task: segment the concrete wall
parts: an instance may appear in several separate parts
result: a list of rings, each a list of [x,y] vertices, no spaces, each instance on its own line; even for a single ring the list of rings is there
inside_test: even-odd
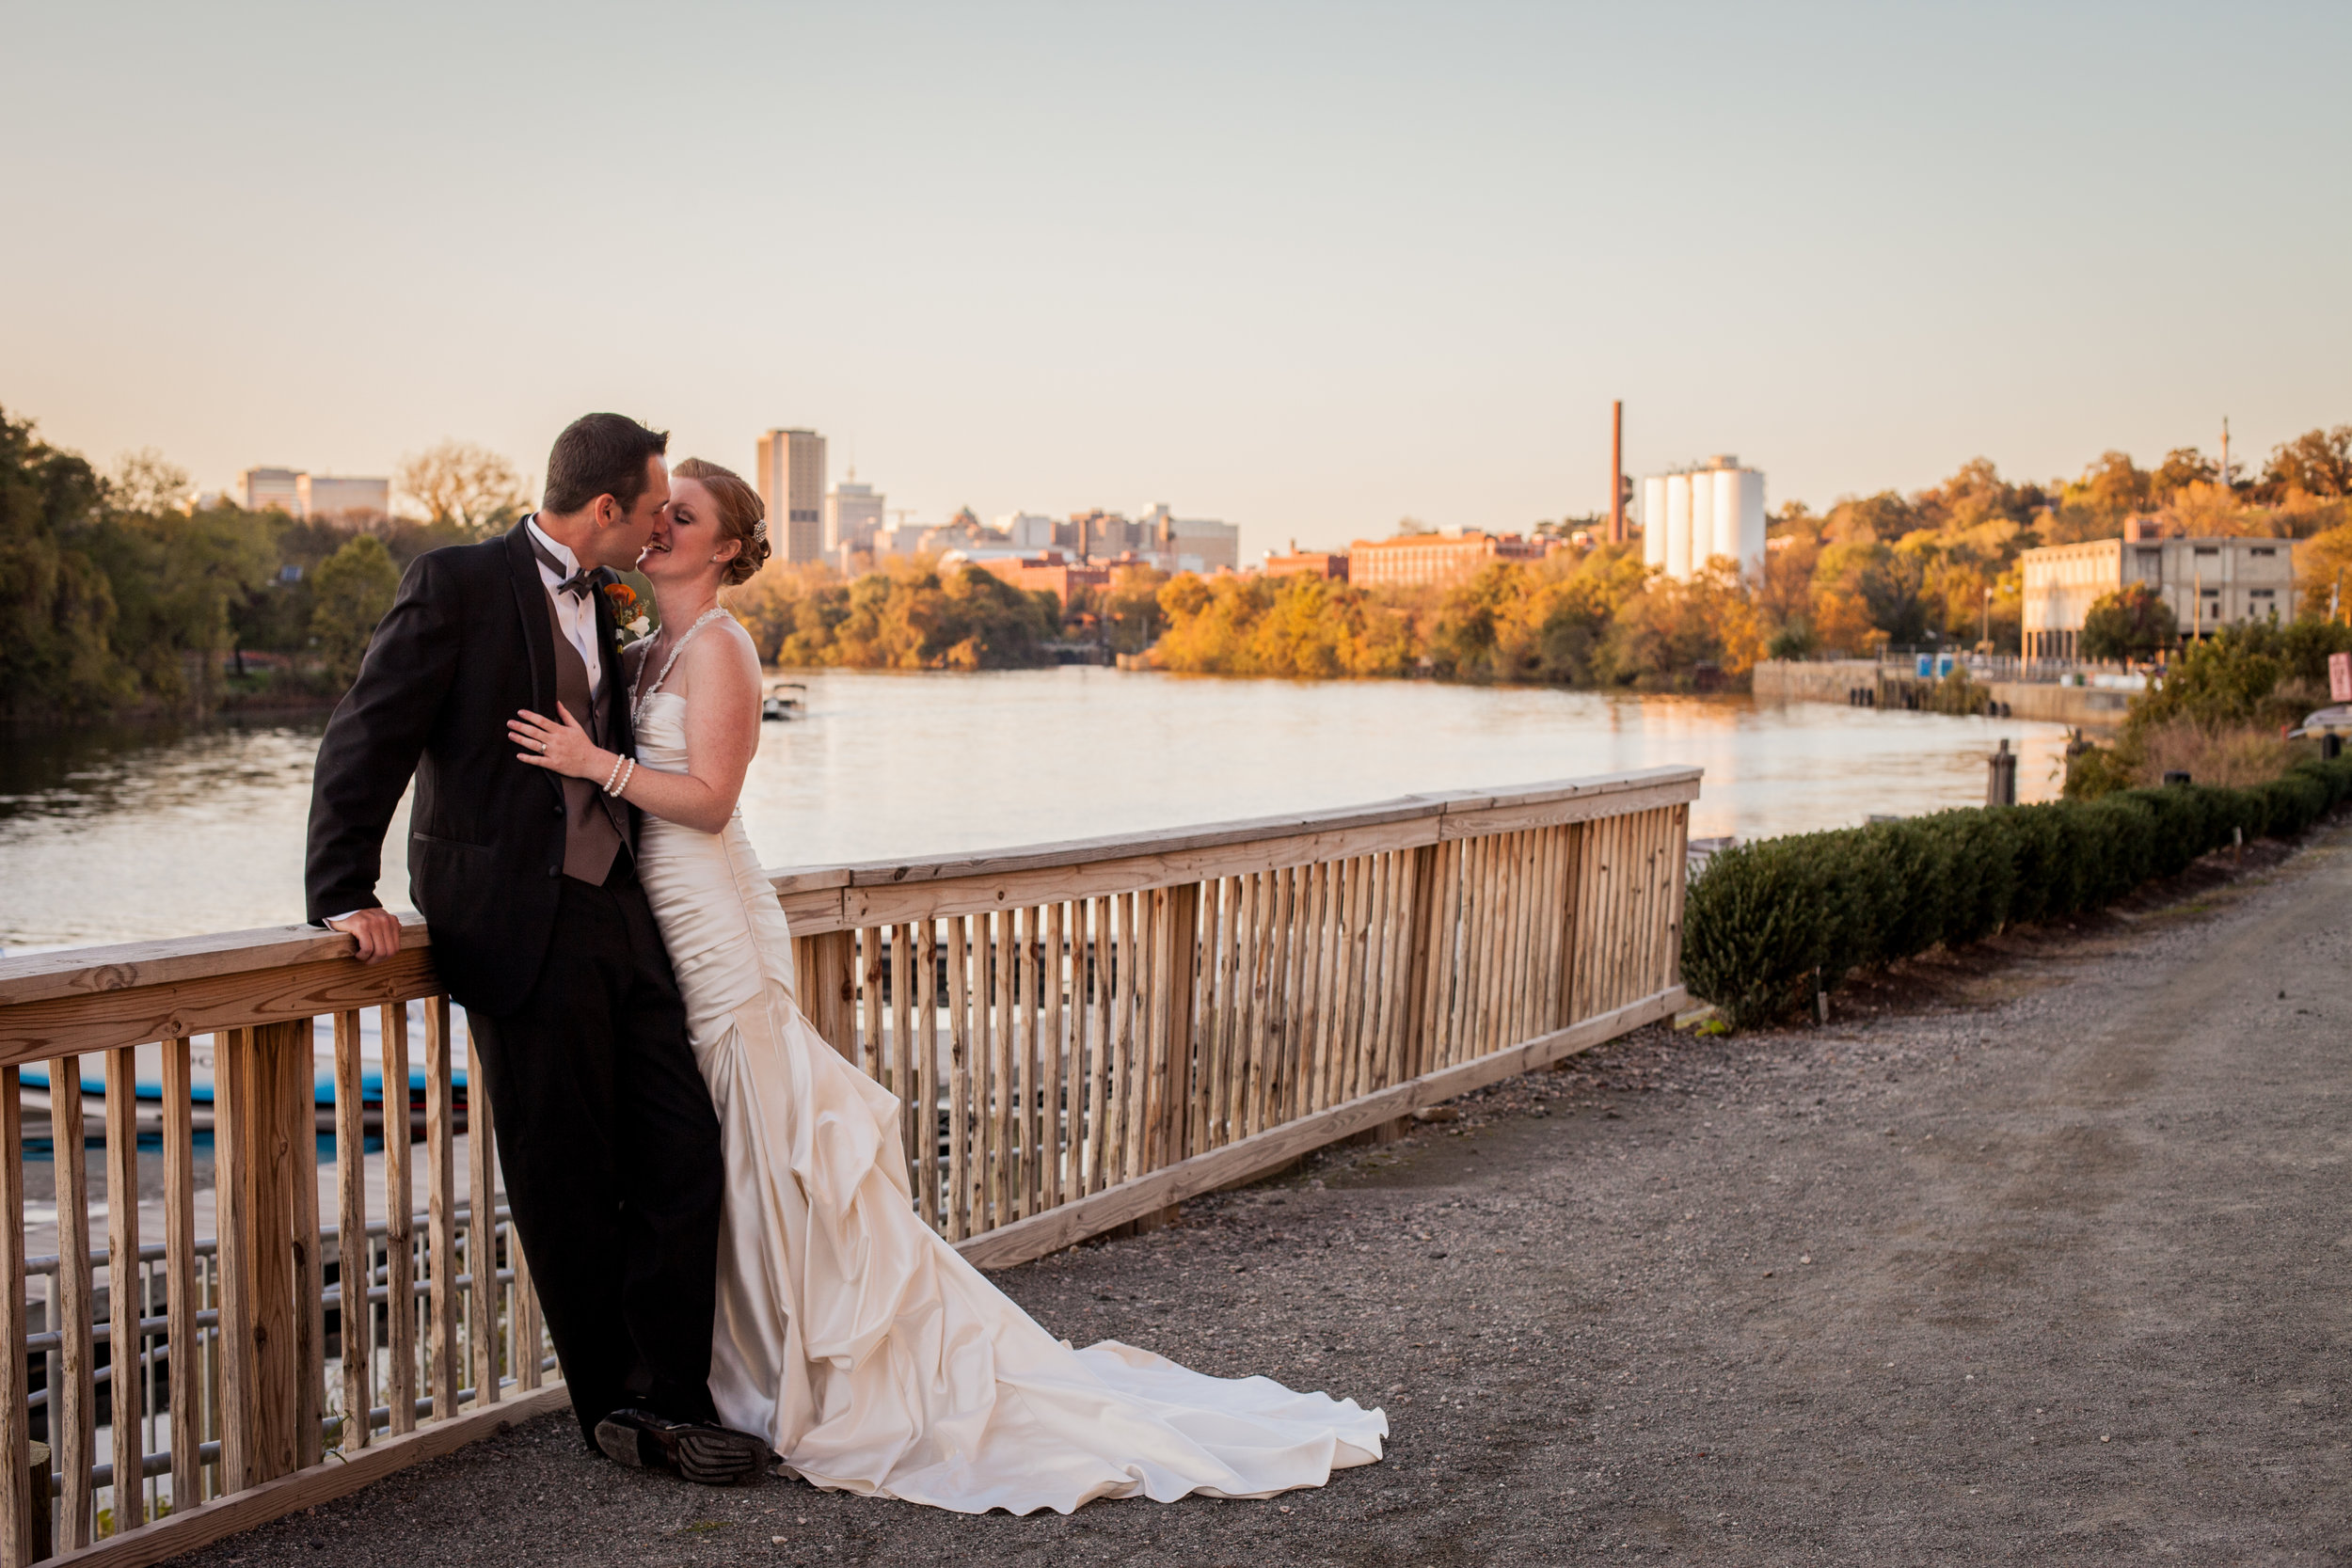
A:
[[[2006,705],[2010,717],[2091,727],[2118,727],[2125,719],[2131,692],[2042,683],[1992,682],[1985,687],[1993,702]],[[1848,704],[1854,689],[1880,690],[1880,665],[1872,659],[1818,661],[1761,661],[1754,668],[1752,690],[1759,702],[1784,703],[1804,701]],[[1895,703],[1880,697],[1881,705],[1895,706]]]
[[[1755,665],[1752,690],[1758,701],[1780,703],[1805,701],[1847,703],[1851,689],[1876,688],[1879,665],[1874,659],[1818,661],[1764,660]]]

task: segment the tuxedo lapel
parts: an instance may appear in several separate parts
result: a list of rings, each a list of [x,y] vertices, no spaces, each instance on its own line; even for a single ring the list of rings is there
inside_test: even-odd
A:
[[[504,536],[515,605],[521,623],[529,662],[534,711],[552,715],[557,701],[553,639],[547,592],[526,531],[528,518]]]
[[[553,716],[558,703],[553,636],[548,595],[526,530],[528,517],[503,536],[514,600],[521,624],[529,669],[533,712]],[[563,784],[558,774],[544,773],[560,799]]]

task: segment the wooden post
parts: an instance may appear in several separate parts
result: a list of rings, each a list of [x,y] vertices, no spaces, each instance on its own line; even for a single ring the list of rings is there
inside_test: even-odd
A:
[[[819,1035],[853,1065],[857,1063],[854,1006],[856,960],[854,930],[841,930],[820,934],[808,942],[809,961],[802,976],[808,1002],[808,1017]]]
[[[182,1511],[202,1501],[199,1456],[204,1380],[203,1335],[197,1323],[199,1308],[194,1213],[193,1118],[190,1037],[182,1037],[163,1042],[162,1101],[166,1239],[167,1368],[173,1508]]]
[[[246,1141],[244,1173],[246,1181],[246,1288],[251,1307],[246,1396],[248,1485],[276,1479],[304,1465],[300,1418],[307,1403],[314,1411],[322,1374],[317,1364],[305,1365],[302,1353],[319,1348],[304,1332],[312,1310],[298,1298],[309,1274],[296,1239],[305,1208],[315,1213],[313,1055],[310,1020],[259,1025],[251,1031],[246,1068],[246,1112],[237,1131]],[[234,1419],[238,1407],[231,1402],[226,1415]],[[313,1389],[306,1402],[303,1388],[307,1382]]]
[[[366,1225],[363,1091],[361,1083],[360,1016],[356,1009],[336,1014],[334,1077],[338,1196],[338,1252],[340,1339],[344,1420],[340,1449],[348,1457],[372,1442],[373,1364],[372,1250]],[[390,1113],[394,1099],[389,1092],[384,1096],[387,1148],[393,1134]]]
[[[386,1255],[389,1433],[401,1435],[414,1430],[417,1376],[414,1232],[414,1199],[411,1170],[411,1100],[406,1003],[384,1006],[381,1010],[382,1092],[387,1222]]]
[[[0,1068],[0,1568],[22,1568],[34,1560],[32,1451],[27,1413],[29,1390],[25,1325],[24,1171],[22,1142],[20,1069]],[[42,1524],[46,1525],[46,1454],[41,1463]]]
[[[1146,1125],[1152,1129],[1147,1169],[1162,1168],[1196,1151],[1188,1145],[1189,1104],[1197,1091],[1196,993],[1200,968],[1200,884],[1184,882],[1153,896],[1164,901],[1154,911],[1156,942],[1153,957],[1163,1011],[1152,1031],[1157,1047],[1150,1069],[1150,1084],[1160,1099]],[[1160,1225],[1175,1222],[1180,1206],[1170,1204],[1155,1217]]]
[[[426,1004],[426,1068],[429,1251],[430,1377],[431,1416],[438,1422],[455,1417],[458,1382],[455,1268],[454,1117],[450,1005],[446,997],[436,997]]]
[[[87,1227],[88,1192],[85,1149],[80,1057],[71,1054],[50,1063],[51,1117],[56,1196],[59,1269],[55,1295],[58,1320],[53,1326],[61,1336],[61,1386],[50,1388],[51,1439],[63,1481],[61,1545],[72,1548],[88,1545],[93,1538],[95,1508],[90,1476],[95,1458],[92,1285]]]
[[[106,1053],[105,1154],[108,1215],[109,1332],[114,1530],[119,1533],[144,1523],[142,1323],[145,1303],[141,1283],[136,1112],[136,1047],[118,1047]]]
[[[310,1019],[286,1027],[279,1063],[289,1221],[292,1338],[285,1368],[293,1382],[292,1466],[300,1470],[324,1460],[325,1383],[324,1266],[318,1191],[314,1024]]]
[[[500,1400],[501,1368],[499,1309],[496,1137],[489,1095],[479,1066],[469,1024],[468,1130],[470,1192],[467,1246],[468,1268],[471,1277],[469,1306],[472,1377],[477,1408]]]

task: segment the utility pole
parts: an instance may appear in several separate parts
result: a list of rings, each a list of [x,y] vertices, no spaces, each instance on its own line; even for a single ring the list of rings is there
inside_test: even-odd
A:
[[[2225,492],[2231,488],[2230,467],[2230,441],[2229,421],[2226,415],[2222,421],[2222,430],[2220,458],[2220,481]]]
[[[1613,418],[1611,476],[1611,521],[1609,537],[1612,544],[1623,545],[1627,538],[1627,527],[1625,515],[1622,451],[1623,412],[1623,400],[1613,401]]]

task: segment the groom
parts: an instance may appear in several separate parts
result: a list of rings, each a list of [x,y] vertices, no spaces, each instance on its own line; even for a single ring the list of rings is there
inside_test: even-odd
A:
[[[628,704],[603,584],[667,527],[666,436],[616,414],[580,418],[558,436],[548,459],[543,509],[499,539],[429,552],[412,563],[323,740],[316,763],[306,873],[309,919],[352,934],[363,961],[382,961],[399,949],[399,925],[374,896],[384,833],[412,773],[417,783],[407,847],[412,897],[425,918],[438,975],[469,1018],[475,1093],[487,1091],[511,1208],[582,1433],[613,1459],[718,1484],[755,1476],[769,1458],[765,1440],[719,1426],[708,1389],[723,1172],[716,1114],[690,1051],[679,990],[633,863],[634,813],[595,784],[521,765],[505,726],[520,708],[553,714],[559,702],[617,753],[632,751]]]

